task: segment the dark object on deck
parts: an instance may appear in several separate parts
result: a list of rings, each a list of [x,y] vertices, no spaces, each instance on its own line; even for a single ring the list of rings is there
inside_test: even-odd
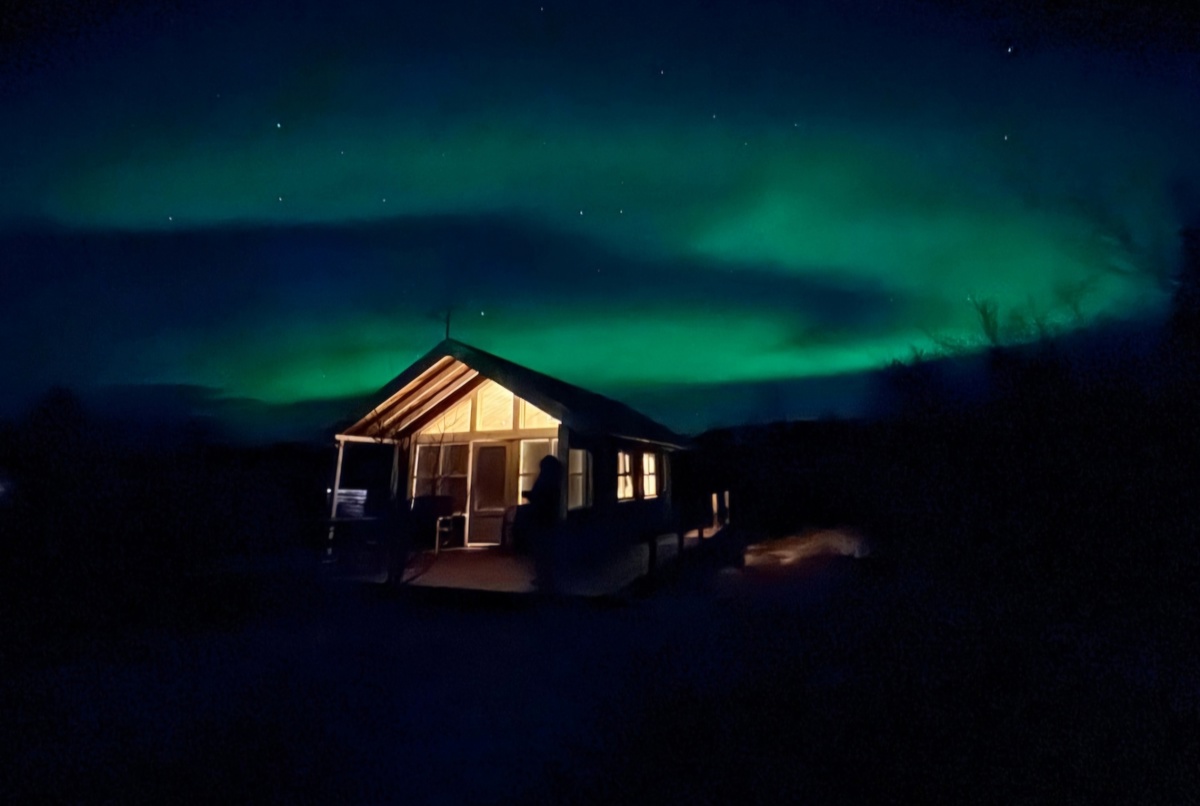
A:
[[[462,516],[454,516],[456,505],[453,497],[446,495],[431,495],[414,497],[410,503],[410,529],[415,549],[458,547],[464,545],[463,537]]]
[[[463,545],[463,517],[454,514],[455,504],[452,496],[422,496],[409,500],[390,500],[385,495],[367,496],[366,517],[335,520],[332,556],[339,576],[360,579],[400,581],[413,553],[419,551]]]
[[[501,549],[510,554],[523,554],[528,552],[527,547],[518,542],[523,534],[521,530],[524,520],[528,515],[528,504],[517,506],[511,506],[506,509],[502,520],[501,533]]]
[[[530,505],[530,522],[537,577],[536,584],[540,590],[548,592],[554,590],[554,569],[555,541],[561,534],[557,527],[561,521],[560,512],[563,469],[561,463],[555,456],[549,455],[542,458],[539,465],[539,474],[532,488],[526,495]]]

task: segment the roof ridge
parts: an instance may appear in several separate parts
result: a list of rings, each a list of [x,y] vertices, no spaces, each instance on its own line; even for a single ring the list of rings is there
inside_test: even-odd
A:
[[[543,408],[547,401],[565,417],[556,415],[560,420],[571,419],[574,423],[572,427],[608,432],[618,436],[680,446],[687,444],[687,440],[669,428],[623,402],[524,365],[451,337],[446,337],[378,391],[387,401],[443,359],[450,358],[484,376],[508,386],[516,386],[512,392]]]

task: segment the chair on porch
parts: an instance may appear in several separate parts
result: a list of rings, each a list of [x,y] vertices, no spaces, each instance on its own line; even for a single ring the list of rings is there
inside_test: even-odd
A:
[[[410,528],[414,547],[423,549],[428,548],[439,549],[464,546],[462,523],[462,515],[455,513],[455,501],[452,496],[442,495],[426,495],[413,498],[410,505]]]

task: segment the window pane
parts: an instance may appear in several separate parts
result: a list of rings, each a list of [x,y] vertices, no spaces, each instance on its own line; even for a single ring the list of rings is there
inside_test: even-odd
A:
[[[656,476],[652,475],[643,475],[643,495],[647,498],[655,497],[657,494],[657,483]]]
[[[474,475],[475,485],[474,502],[473,507],[474,511],[504,509],[507,505],[505,494],[506,448],[502,446],[488,446],[479,448],[476,453],[476,466]]]
[[[514,397],[512,392],[490,380],[479,388],[479,409],[478,430],[511,430],[513,426],[513,409]]]
[[[618,499],[629,499],[633,498],[633,488],[632,465],[631,454],[623,451],[619,451],[617,456],[618,460],[618,468],[617,491]]]
[[[556,419],[527,401],[521,400],[521,428],[544,428],[557,427],[560,423]]]
[[[414,484],[414,497],[419,497],[432,495],[434,490],[434,480],[431,478],[418,478]]]
[[[521,440],[520,474],[537,474],[540,469],[540,463],[543,458],[551,453],[551,440]]]
[[[652,475],[656,473],[656,456],[652,453],[643,453],[643,473]]]
[[[438,465],[438,450],[437,446],[418,445],[415,472],[417,478],[427,479],[432,478],[437,475]]]
[[[591,455],[588,451],[581,449],[570,449],[568,459],[568,508],[586,507],[591,505]]]
[[[467,492],[467,481],[466,477],[450,477],[439,480],[438,485],[440,495],[447,495],[452,497],[454,502],[454,513],[461,513],[466,510]]]
[[[460,475],[465,476],[467,472],[469,451],[469,445],[454,444],[442,446],[442,466],[441,471],[442,475]]]
[[[633,497],[633,491],[632,476],[625,475],[618,478],[618,499],[629,499]]]

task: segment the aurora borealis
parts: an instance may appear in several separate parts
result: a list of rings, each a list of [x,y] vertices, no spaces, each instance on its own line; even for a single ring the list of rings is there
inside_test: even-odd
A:
[[[210,395],[287,407],[375,390],[442,337],[439,312],[451,306],[455,337],[571,381],[651,406],[651,413],[686,431],[722,421],[695,390],[804,380],[826,390],[940,337],[971,340],[978,331],[968,297],[993,299],[1008,316],[1042,316],[1073,327],[1158,306],[1200,176],[1200,69],[1183,20],[1148,13],[1090,18],[1083,2],[1065,17],[987,3],[726,3],[530,2],[65,5],[61,14],[12,22],[0,64],[0,237],[6,289],[0,307],[0,372],[13,381],[0,404],[11,409],[49,385],[185,385]],[[816,393],[767,412],[739,408],[737,416],[814,415],[850,402]]]

